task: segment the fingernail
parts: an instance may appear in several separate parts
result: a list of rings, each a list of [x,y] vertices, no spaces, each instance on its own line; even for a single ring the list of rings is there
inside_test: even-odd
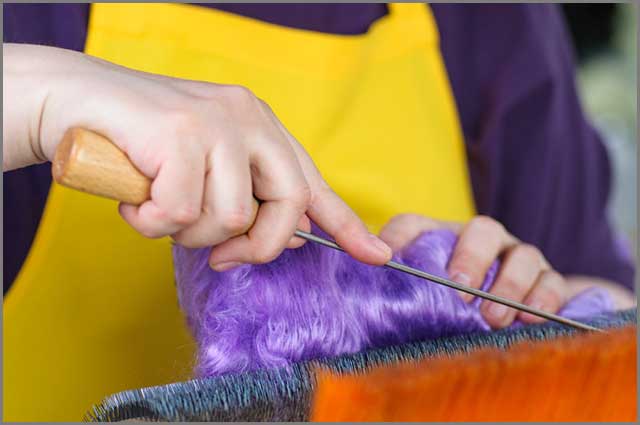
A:
[[[459,272],[455,272],[452,276],[452,280],[463,285],[468,286],[470,285],[471,281],[471,279],[467,274]]]
[[[452,280],[457,283],[461,284],[465,286],[470,286],[471,282],[471,278],[467,274],[460,272],[455,272],[452,276]],[[473,295],[465,292],[458,291],[461,297],[465,302],[469,302],[473,299]]]
[[[370,233],[369,235],[371,242],[372,245],[378,250],[387,256],[391,256],[392,255],[392,251],[390,247],[375,235]]]
[[[488,312],[494,319],[499,320],[503,319],[507,312],[507,306],[506,306],[502,304],[495,303],[491,303],[491,304],[488,309]]]
[[[229,270],[242,264],[243,263],[237,262],[232,262],[224,262],[212,265],[210,267],[216,271],[221,272]]]

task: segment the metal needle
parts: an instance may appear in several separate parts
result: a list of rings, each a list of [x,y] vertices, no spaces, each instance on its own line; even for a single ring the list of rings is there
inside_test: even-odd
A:
[[[396,270],[440,284],[498,303],[550,320],[584,330],[603,332],[601,329],[550,313],[539,310],[518,302],[505,298],[474,288],[469,287],[452,281],[393,261],[389,261],[383,266]],[[296,230],[295,235],[306,240],[310,241],[344,252],[342,248],[334,242],[304,231]]]

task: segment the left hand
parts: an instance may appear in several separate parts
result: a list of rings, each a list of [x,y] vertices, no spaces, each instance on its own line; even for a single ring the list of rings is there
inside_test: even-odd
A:
[[[380,232],[380,236],[395,252],[410,242],[423,232],[440,228],[448,228],[458,234],[459,238],[447,269],[453,281],[475,288],[480,288],[491,265],[499,256],[502,260],[501,266],[490,293],[523,303],[537,309],[555,314],[573,294],[563,275],[553,270],[538,248],[520,241],[512,235],[498,222],[488,216],[477,216],[465,224],[441,221],[414,214],[403,214],[392,218]],[[481,311],[486,320],[494,328],[501,328],[509,325],[517,318],[529,323],[542,322],[542,318],[510,308],[504,305],[484,300],[481,305]],[[472,295],[458,291],[459,295],[467,302],[473,299]]]

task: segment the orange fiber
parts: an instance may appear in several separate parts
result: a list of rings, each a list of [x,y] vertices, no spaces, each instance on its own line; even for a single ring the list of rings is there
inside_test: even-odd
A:
[[[477,350],[470,353],[424,359],[420,361],[375,368],[365,373],[340,375],[323,370],[317,370],[318,385],[315,391],[311,417],[313,421],[637,421],[637,367],[636,326],[630,326],[601,333],[590,333],[540,342],[521,342],[506,350],[491,348]]]

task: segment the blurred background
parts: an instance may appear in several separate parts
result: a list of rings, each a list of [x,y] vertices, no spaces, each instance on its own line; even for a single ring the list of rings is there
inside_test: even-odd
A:
[[[632,2],[612,4],[563,4],[562,6],[574,43],[578,68],[578,82],[583,106],[602,136],[610,154],[614,174],[612,193],[609,206],[609,213],[620,233],[626,236],[635,254],[637,253],[637,81],[637,5]]]

